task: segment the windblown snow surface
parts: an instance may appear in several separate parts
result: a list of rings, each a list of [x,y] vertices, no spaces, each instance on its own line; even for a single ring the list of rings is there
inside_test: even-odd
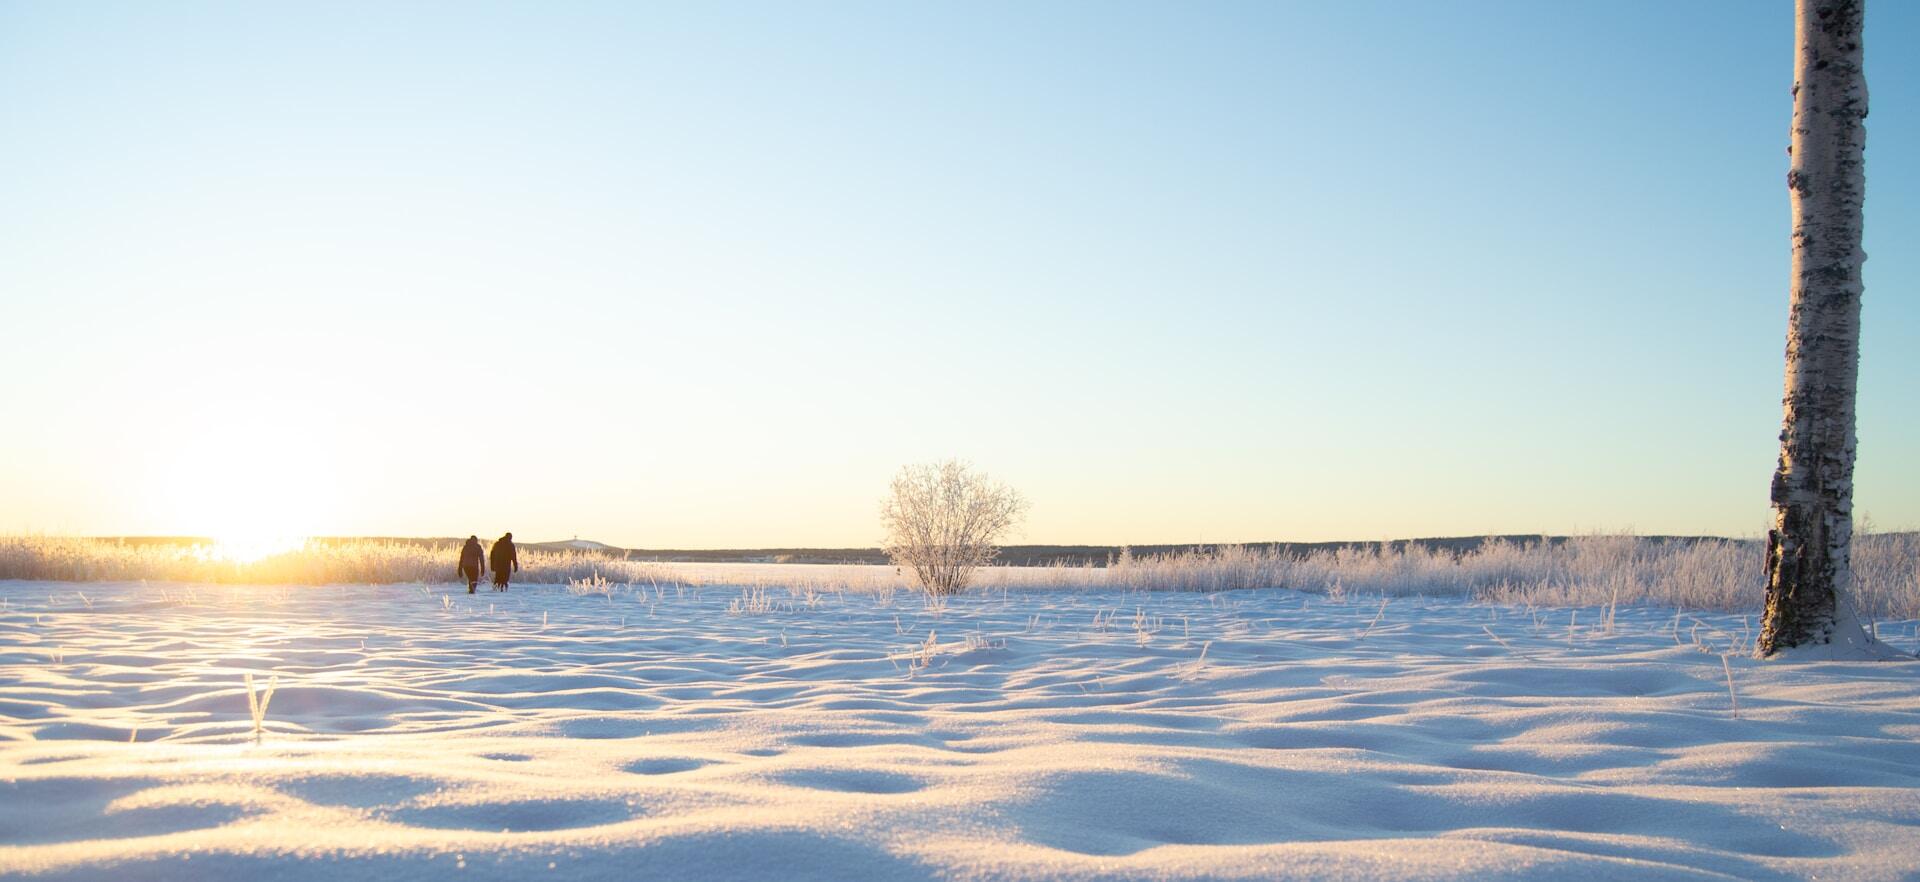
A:
[[[1759,662],[1721,653],[1751,645],[1750,619],[1654,609],[1581,610],[1486,606],[1451,600],[1333,598],[1282,591],[1218,593],[1019,592],[960,598],[936,612],[911,595],[619,589],[582,596],[554,586],[472,596],[437,586],[255,588],[0,583],[0,876],[59,879],[720,879],[1391,878],[1920,879],[1920,663]],[[253,738],[244,674],[262,689],[277,675],[260,739]],[[1913,622],[1882,630],[1907,649]]]

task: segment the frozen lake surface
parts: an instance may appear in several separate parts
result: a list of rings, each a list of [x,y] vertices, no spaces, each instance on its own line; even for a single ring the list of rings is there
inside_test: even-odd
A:
[[[1218,593],[1018,592],[962,597],[935,611],[910,594],[616,588],[604,596],[542,586],[468,596],[462,586],[254,587],[0,582],[0,875],[56,879],[756,879],[1322,878],[1911,879],[1920,873],[1920,663],[1759,663],[1746,658],[1756,619],[1649,609],[1531,609],[1431,599],[1336,599],[1284,591]],[[244,678],[278,679],[256,742]],[[1914,622],[1881,632],[1911,650]]]

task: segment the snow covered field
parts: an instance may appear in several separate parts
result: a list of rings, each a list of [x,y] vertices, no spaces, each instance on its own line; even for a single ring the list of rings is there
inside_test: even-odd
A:
[[[0,582],[0,875],[66,879],[603,879],[1446,878],[1920,878],[1920,664],[1758,663],[1745,658],[1757,619],[1650,608],[1533,609],[1421,598],[1340,600],[1279,590],[1217,593],[1015,592],[965,596],[936,611],[911,594],[761,589],[611,589],[603,595],[546,586],[473,596],[441,586],[258,587]],[[244,674],[277,683],[255,740]],[[1920,645],[1910,620],[1880,627],[1902,649]]]

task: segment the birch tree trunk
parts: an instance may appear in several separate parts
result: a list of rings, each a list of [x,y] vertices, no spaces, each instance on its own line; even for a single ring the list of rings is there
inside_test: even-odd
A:
[[[1864,0],[1796,0],[1796,65],[1788,183],[1793,220],[1790,304],[1780,456],[1771,487],[1773,517],[1766,558],[1767,592],[1759,653],[1765,657],[1789,648],[1838,643],[1865,646],[1866,637],[1845,601],[1851,583],[1852,483],[1856,449],[1855,408],[1859,352],[1864,182],[1864,119],[1869,111],[1861,49]]]

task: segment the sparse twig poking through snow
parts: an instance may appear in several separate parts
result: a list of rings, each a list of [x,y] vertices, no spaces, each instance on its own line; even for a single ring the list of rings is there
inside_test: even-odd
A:
[[[1384,597],[1374,619],[1370,622],[1367,628],[1360,634],[1358,639],[1364,640],[1378,624],[1383,617],[1389,601]]]
[[[964,636],[964,651],[971,652],[1001,650],[1006,648],[1008,642],[1004,639],[996,640],[988,637],[983,633],[977,631]]]
[[[1134,627],[1137,643],[1143,647],[1150,643],[1152,634],[1157,632],[1160,628],[1157,616],[1149,628],[1149,620],[1142,607],[1136,607],[1136,615],[1134,619]]]
[[[596,569],[589,577],[580,579],[568,579],[567,590],[575,596],[600,595],[611,604],[614,585]]]
[[[751,586],[742,589],[742,595],[730,603],[727,609],[729,614],[738,615],[746,614],[763,615],[773,612],[775,604],[765,587]]]
[[[1201,651],[1183,676],[1188,679],[1197,678],[1204,671],[1206,657],[1212,641],[1204,641]]]
[[[272,677],[264,692],[256,695],[253,673],[249,672],[244,675],[250,714],[253,726],[253,732],[256,742],[262,737],[264,721],[269,703],[277,686],[277,673]]]
[[[905,661],[907,675],[910,680],[919,671],[930,667],[933,657],[939,652],[936,631],[930,628],[926,640],[912,645],[906,651],[899,653],[890,653],[887,658],[898,668],[900,662]]]
[[[1731,709],[1734,720],[1740,719],[1733,677],[1727,655],[1723,654],[1721,657],[1729,691]]]
[[[930,628],[926,641],[918,645],[906,654],[908,676],[912,677],[917,671],[930,667],[933,656],[937,653],[936,632]]]
[[[1488,627],[1483,625],[1483,629],[1488,635],[1500,645],[1511,653],[1517,655],[1530,661],[1538,661],[1527,654],[1519,651],[1509,644],[1503,639]]]

